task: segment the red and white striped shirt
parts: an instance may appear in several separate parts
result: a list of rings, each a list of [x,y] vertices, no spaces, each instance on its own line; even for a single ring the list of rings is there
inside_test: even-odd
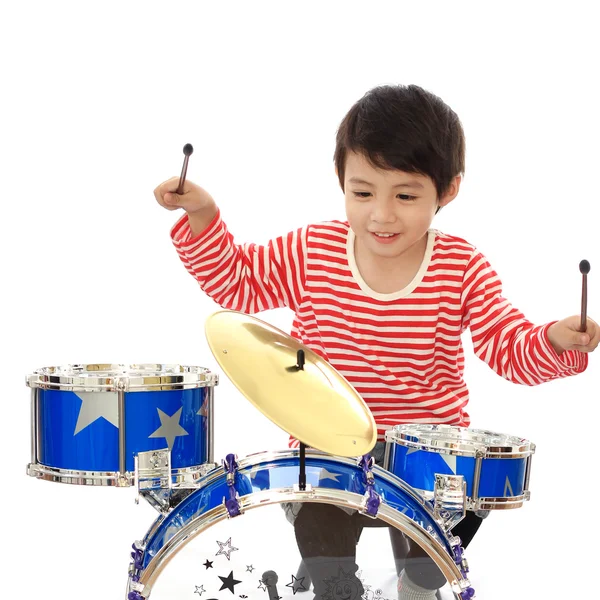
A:
[[[187,216],[182,217],[172,229],[171,236],[181,260],[206,293],[224,308],[251,314],[285,306],[296,312],[291,335],[324,358],[352,384],[373,412],[380,441],[389,427],[408,422],[468,426],[471,421],[465,409],[470,396],[463,378],[464,361],[461,334],[469,327],[476,355],[501,376],[516,383],[532,385],[582,372],[587,367],[587,355],[572,350],[558,356],[548,341],[546,326],[534,326],[502,296],[501,281],[484,256],[464,240],[430,229],[425,255],[420,270],[407,288],[388,295],[371,290],[360,275],[354,257],[354,234],[348,223],[336,221],[306,226],[261,246],[254,244],[236,245],[219,213],[205,231],[192,238]]]

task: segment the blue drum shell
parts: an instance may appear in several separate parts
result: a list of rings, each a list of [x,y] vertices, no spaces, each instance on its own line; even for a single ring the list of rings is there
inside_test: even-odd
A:
[[[472,498],[474,494],[474,480],[475,468],[477,458],[473,457],[456,455],[451,457],[447,454],[410,448],[393,442],[387,442],[391,445],[388,469],[407,483],[418,490],[433,492],[435,484],[435,474],[462,475],[466,483],[466,496]],[[509,498],[521,496],[524,492],[527,461],[527,457],[515,458],[490,458],[481,458],[482,463],[478,493],[478,498]]]
[[[134,456],[140,452],[167,448],[171,441],[171,467],[175,469],[204,464],[208,459],[208,416],[206,410],[201,410],[207,402],[210,387],[200,387],[191,389],[125,392],[125,430],[126,470],[134,471]],[[103,416],[99,416],[76,432],[79,417],[84,401],[76,392],[51,389],[38,389],[38,462],[43,465],[63,470],[114,472],[119,471],[119,436],[118,423],[114,423]],[[101,401],[116,402],[116,392],[89,392],[98,395]]]

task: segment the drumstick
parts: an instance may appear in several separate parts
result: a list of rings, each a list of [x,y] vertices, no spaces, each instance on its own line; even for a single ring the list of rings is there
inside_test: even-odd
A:
[[[587,326],[587,276],[590,270],[590,263],[586,260],[582,260],[579,265],[579,268],[582,275],[582,292],[581,313],[581,317],[580,332],[586,332]]]
[[[183,187],[185,182],[189,157],[193,152],[193,146],[189,143],[184,146],[183,151],[185,156],[182,170],[180,178],[178,187],[176,193],[180,195],[183,193]]]

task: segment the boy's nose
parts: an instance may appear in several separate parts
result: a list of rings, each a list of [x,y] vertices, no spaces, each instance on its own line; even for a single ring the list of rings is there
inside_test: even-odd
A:
[[[396,216],[393,207],[392,203],[386,200],[381,200],[374,203],[373,210],[371,216],[372,221],[378,223],[390,223],[396,221]]]

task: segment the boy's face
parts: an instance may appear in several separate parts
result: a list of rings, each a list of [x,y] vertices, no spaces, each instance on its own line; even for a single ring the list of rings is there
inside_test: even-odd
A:
[[[357,250],[377,260],[394,259],[400,257],[423,241],[438,207],[447,205],[456,197],[460,183],[460,176],[454,179],[448,191],[443,198],[438,199],[435,186],[431,178],[427,176],[395,170],[381,170],[376,168],[361,154],[349,153],[347,157],[344,182],[346,213],[350,225],[356,236]]]

